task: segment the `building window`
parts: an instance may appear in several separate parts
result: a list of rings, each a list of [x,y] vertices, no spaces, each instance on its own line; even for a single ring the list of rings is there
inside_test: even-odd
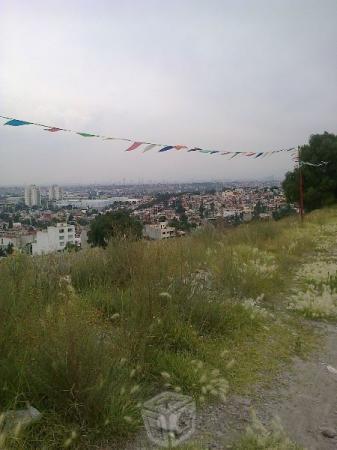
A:
[[[59,236],[59,240],[63,240],[62,241],[64,240],[64,236]]]
[[[59,232],[60,233],[64,233],[64,229],[60,229]]]

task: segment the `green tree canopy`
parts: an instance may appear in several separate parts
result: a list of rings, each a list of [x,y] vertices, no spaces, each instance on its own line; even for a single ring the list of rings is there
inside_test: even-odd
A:
[[[14,247],[13,243],[8,243],[6,250],[7,255],[11,255],[13,252],[14,251]]]
[[[323,134],[317,134],[310,137],[309,144],[302,146],[300,150],[301,156],[304,185],[304,206],[307,211],[323,207],[337,202],[337,136],[326,132]],[[286,197],[289,202],[299,202],[299,170],[297,167],[293,172],[287,172],[283,185]],[[322,162],[327,164],[320,165]]]
[[[118,211],[110,213],[97,216],[91,223],[88,235],[88,242],[95,246],[100,246],[105,248],[111,238],[134,239],[139,239],[142,235],[142,224],[134,218],[126,211]]]

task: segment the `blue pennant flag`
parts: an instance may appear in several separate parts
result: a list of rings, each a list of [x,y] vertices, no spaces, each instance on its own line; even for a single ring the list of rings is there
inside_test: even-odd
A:
[[[160,152],[164,152],[172,149],[173,148],[175,147],[173,146],[167,146],[163,147],[163,148],[158,151]]]
[[[29,122],[16,119],[11,119],[13,120],[10,120],[3,125],[17,126],[26,125],[32,124]]]

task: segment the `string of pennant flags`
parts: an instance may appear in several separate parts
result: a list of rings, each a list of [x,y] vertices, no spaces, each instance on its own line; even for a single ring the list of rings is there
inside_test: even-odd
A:
[[[319,167],[325,166],[329,163],[326,161],[322,161],[319,163],[314,163],[302,161],[299,161],[299,164],[300,166],[304,166]]]
[[[96,138],[109,141],[110,140],[127,142],[128,146],[124,151],[129,152],[139,150],[145,153],[152,150],[156,150],[160,153],[175,150],[175,151],[184,150],[188,152],[196,152],[204,154],[228,156],[229,160],[241,156],[257,159],[258,158],[265,158],[281,152],[290,152],[293,157],[297,151],[297,147],[267,151],[253,152],[255,151],[227,151],[203,149],[198,147],[189,147],[185,145],[171,145],[147,142],[140,141],[136,141],[132,139],[106,136],[85,132],[81,132],[54,126],[46,125],[4,116],[0,115],[0,118],[7,120],[3,125],[16,127],[28,125],[31,125],[44,128],[43,130],[51,133],[64,132],[70,132],[85,138]]]

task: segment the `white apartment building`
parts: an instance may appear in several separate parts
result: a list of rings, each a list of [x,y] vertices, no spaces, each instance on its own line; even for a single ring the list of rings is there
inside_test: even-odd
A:
[[[63,188],[57,185],[51,185],[49,189],[49,200],[52,201],[58,201],[63,199]]]
[[[143,232],[144,236],[150,238],[148,239],[158,240],[170,238],[176,236],[176,231],[174,227],[169,227],[167,222],[161,222],[157,224],[146,224]]]
[[[21,251],[29,251],[28,249],[35,238],[35,234],[18,230],[13,229],[13,230],[0,231],[0,248],[4,249],[9,245],[7,244],[12,244],[15,249],[19,249]]]
[[[8,245],[13,245],[14,248],[15,244],[15,243],[13,239],[9,237],[4,236],[0,236],[0,249],[6,249]]]
[[[41,196],[39,187],[35,185],[29,185],[25,187],[25,204],[28,206],[40,206],[41,204]]]
[[[47,228],[47,230],[37,232],[35,240],[32,244],[32,255],[38,255],[50,253],[64,250],[67,244],[75,244],[75,225],[69,225],[66,223],[59,223],[55,226],[51,226]]]

